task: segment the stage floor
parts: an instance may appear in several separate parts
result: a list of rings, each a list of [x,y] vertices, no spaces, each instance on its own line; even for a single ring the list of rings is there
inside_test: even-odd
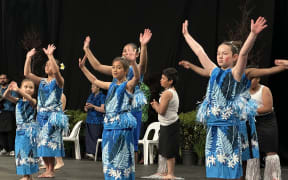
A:
[[[84,160],[64,159],[65,166],[60,170],[56,171],[54,179],[61,180],[100,180],[104,179],[102,171],[102,165],[100,160],[96,162],[89,160]],[[185,178],[185,180],[201,180],[205,179],[205,170],[204,166],[190,166],[176,165],[176,176],[179,177]],[[21,178],[16,175],[15,168],[14,158],[12,157],[0,156],[0,180],[16,180]],[[139,177],[151,175],[157,170],[157,165],[150,165],[146,166],[142,165],[136,165],[136,180],[146,180]],[[282,180],[288,179],[288,167],[282,167]],[[261,169],[261,170],[263,174],[263,169]],[[34,177],[38,177],[35,174]],[[40,178],[34,178],[37,179],[42,179]],[[46,179],[48,178],[43,178]]]

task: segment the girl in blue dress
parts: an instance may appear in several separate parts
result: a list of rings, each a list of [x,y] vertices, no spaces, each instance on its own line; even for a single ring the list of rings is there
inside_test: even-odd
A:
[[[246,110],[245,114],[246,120],[241,120],[239,128],[241,140],[242,161],[243,171],[243,177],[250,179],[260,179],[260,170],[259,151],[258,140],[256,130],[255,121],[256,109],[257,105],[258,105],[256,101],[252,99],[248,93],[248,89],[250,92],[251,90],[252,79],[270,75],[278,73],[283,71],[287,69],[284,64],[276,64],[276,66],[268,68],[261,68],[249,66],[250,67],[245,69],[245,75],[248,80],[243,93],[240,95],[247,100]],[[205,71],[205,69],[184,60],[183,60],[178,63],[188,69],[192,70],[198,74],[205,77],[209,77],[209,73]],[[285,60],[276,59],[275,62],[285,62]],[[229,45],[229,42],[224,42],[224,43]],[[235,44],[233,40],[232,43]],[[246,167],[247,164],[247,169]]]
[[[36,111],[36,99],[32,98],[34,94],[35,87],[33,81],[28,79],[24,79],[21,84],[21,88],[18,87],[16,82],[11,82],[4,94],[4,97],[10,101],[16,103],[16,122],[17,128],[16,130],[15,149],[16,171],[17,175],[23,175],[23,179],[22,177],[21,180],[32,180],[32,174],[38,172],[38,167],[37,148],[37,144],[36,139],[38,126],[37,125],[35,117]],[[9,93],[12,91],[16,92],[24,98],[16,98]]]
[[[205,99],[198,110],[197,119],[202,122],[206,123],[207,127],[207,132],[205,152],[206,160],[206,177],[211,178],[238,179],[243,175],[241,159],[241,141],[239,129],[240,120],[247,120],[247,112],[250,112],[249,106],[244,108],[247,104],[248,99],[241,95],[248,89],[247,84],[248,79],[245,77],[244,72],[246,66],[248,54],[254,43],[257,36],[267,25],[265,25],[266,21],[263,17],[259,17],[256,22],[251,21],[251,31],[238,55],[237,52],[237,47],[234,45],[221,44],[218,48],[217,57],[217,62],[221,68],[218,68],[209,58],[203,49],[192,37],[188,31],[188,21],[183,22],[182,32],[186,41],[200,61],[206,72],[209,72],[210,78]]]
[[[134,147],[133,142],[133,136],[132,129],[136,127],[136,118],[131,114],[133,92],[135,87],[139,81],[140,75],[136,63],[136,57],[134,52],[127,55],[127,60],[119,57],[115,58],[112,63],[112,75],[114,79],[113,82],[104,82],[99,80],[89,72],[85,66],[86,54],[83,60],[79,59],[79,67],[91,83],[92,83],[103,89],[108,89],[105,105],[105,109],[104,128],[102,138],[102,160],[104,176],[106,180],[112,180],[116,179],[123,180],[131,180],[135,179]],[[134,75],[132,79],[128,81],[126,77],[129,67],[129,63],[133,67]]]
[[[126,58],[129,53],[134,53],[137,58],[140,54],[140,60],[139,65],[137,65],[139,71],[141,76],[140,79],[140,83],[143,82],[144,75],[146,71],[147,67],[147,45],[149,42],[152,36],[150,29],[145,29],[143,35],[141,32],[139,39],[141,46],[140,53],[139,51],[134,43],[129,43],[124,46],[122,53],[122,57]],[[135,86],[134,94],[132,104],[132,111],[133,117],[134,115],[137,120],[137,124],[136,128],[133,129],[134,139],[135,162],[138,162],[138,142],[140,134],[141,126],[142,111],[142,107],[146,104],[147,104],[147,100],[144,94],[140,89],[139,85],[138,84],[137,86]],[[102,65],[93,54],[90,49],[89,46],[90,42],[90,38],[91,37],[87,36],[84,42],[83,50],[84,50],[90,63],[94,69],[100,72],[111,76],[112,74],[112,66]],[[133,77],[133,71],[131,66],[129,67],[129,71],[127,74],[127,80],[131,80]]]
[[[63,114],[62,108],[61,97],[63,92],[64,80],[59,70],[59,67],[56,62],[54,58],[53,53],[56,48],[54,45],[48,45],[47,49],[43,48],[43,50],[47,56],[48,60],[45,66],[45,72],[48,76],[47,78],[43,78],[37,76],[31,72],[31,60],[32,56],[37,52],[33,49],[27,53],[25,65],[24,70],[24,75],[28,78],[34,81],[35,84],[39,84],[38,92],[37,111],[37,122],[39,123],[40,129],[38,137],[37,154],[39,157],[43,157],[46,167],[46,171],[37,177],[44,178],[49,178],[54,177],[54,169],[55,157],[64,157],[64,148],[62,138],[62,130],[68,128],[68,121],[67,117]]]
[[[103,124],[105,110],[104,107],[106,97],[95,84],[91,84],[91,92],[92,92],[89,96],[84,107],[84,110],[89,113],[87,113],[86,124],[85,135],[86,155],[90,158],[94,159],[94,157],[97,140],[102,138]]]

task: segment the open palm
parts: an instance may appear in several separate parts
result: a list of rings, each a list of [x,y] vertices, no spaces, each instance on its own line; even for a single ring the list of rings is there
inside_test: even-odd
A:
[[[49,44],[47,48],[48,49],[43,48],[44,53],[47,55],[53,55],[53,53],[56,48],[54,45],[55,44]]]
[[[150,29],[145,29],[143,34],[141,33],[140,32],[140,36],[139,40],[142,45],[146,45],[150,40],[152,36],[152,33]]]
[[[253,18],[251,21],[251,32],[254,32],[252,33],[258,34],[264,29],[268,26],[266,23],[267,22],[265,18],[260,16],[260,18],[259,16],[255,23],[254,22]]]

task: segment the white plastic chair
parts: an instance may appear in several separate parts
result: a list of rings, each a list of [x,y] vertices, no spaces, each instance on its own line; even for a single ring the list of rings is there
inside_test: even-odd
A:
[[[102,139],[98,139],[96,144],[95,157],[94,156],[95,160],[94,158],[95,162],[97,160],[97,156],[98,152],[99,144],[102,143]]]
[[[160,126],[160,122],[154,122],[150,124],[149,125],[146,131],[145,132],[143,139],[139,140],[138,143],[139,144],[143,144],[144,156],[144,165],[148,165],[148,158],[149,156],[150,164],[153,164],[153,151],[154,145],[157,145],[158,147],[159,139],[159,134]],[[148,138],[150,132],[153,131],[154,129],[154,134],[152,139],[150,141]]]
[[[81,120],[82,121],[78,121],[74,126],[69,136],[65,137],[63,137],[63,141],[70,141],[74,142],[75,150],[75,159],[79,160],[81,159],[80,146],[79,140],[79,136],[81,125],[83,121]]]

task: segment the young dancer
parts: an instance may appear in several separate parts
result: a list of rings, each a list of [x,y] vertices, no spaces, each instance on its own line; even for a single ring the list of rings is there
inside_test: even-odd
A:
[[[278,151],[278,133],[277,120],[275,114],[273,110],[273,97],[271,92],[269,88],[259,83],[261,78],[253,78],[250,90],[251,95],[252,99],[256,100],[259,105],[257,111],[256,122],[257,136],[258,134],[260,152],[265,153],[265,163],[264,180],[281,180],[281,169],[279,157],[277,153]],[[260,173],[260,164],[258,164],[258,168]],[[249,165],[249,160],[248,163]]]
[[[37,111],[37,121],[40,127],[40,131],[38,137],[37,154],[39,157],[43,157],[46,167],[46,171],[37,177],[44,178],[50,178],[54,177],[54,167],[55,157],[64,157],[64,147],[62,137],[62,133],[63,129],[68,127],[68,121],[67,117],[63,114],[62,108],[61,97],[63,92],[64,80],[59,70],[59,68],[53,55],[53,53],[56,48],[54,45],[48,45],[47,49],[43,48],[43,50],[47,56],[48,60],[45,66],[45,72],[48,76],[47,78],[43,78],[37,76],[31,72],[31,62],[32,56],[36,53],[35,49],[30,50],[27,54],[24,69],[24,75],[28,78],[34,81],[35,84],[39,84],[38,92]]]
[[[175,88],[175,85],[178,79],[178,71],[174,68],[168,68],[163,70],[161,79],[160,81],[161,85],[165,90],[163,91],[159,100],[159,103],[155,101],[155,98],[151,104],[152,108],[158,113],[158,119],[160,122],[160,126],[159,149],[159,155],[165,159],[167,163],[167,170],[168,168],[167,174],[159,174],[163,176],[162,179],[174,179],[175,177],[174,175],[175,159],[178,154],[179,148],[179,120],[178,114],[179,102],[179,98]],[[160,162],[159,165],[160,167]]]
[[[88,98],[84,107],[84,110],[89,113],[87,113],[86,124],[85,135],[86,155],[88,157],[92,159],[94,159],[94,157],[97,140],[102,138],[103,124],[105,110],[104,107],[106,96],[100,91],[99,87],[92,83],[91,88],[91,93]]]
[[[104,128],[102,138],[102,158],[103,170],[105,179],[121,179],[126,180],[135,179],[135,175],[134,150],[132,129],[136,127],[136,119],[131,113],[133,92],[135,87],[139,81],[140,75],[136,63],[136,57],[135,53],[129,53],[126,57],[129,61],[119,57],[115,58],[112,63],[112,75],[114,79],[113,82],[104,82],[99,80],[89,72],[85,66],[86,54],[83,60],[79,59],[79,66],[82,71],[90,82],[103,89],[108,89],[105,105],[105,109]],[[129,62],[133,69],[134,76],[130,81],[126,78],[129,68]]]
[[[133,108],[132,113],[135,117],[137,120],[137,126],[134,130],[133,128],[134,139],[135,161],[136,162],[138,162],[138,142],[140,134],[141,127],[142,107],[144,104],[148,104],[144,94],[143,93],[140,89],[138,85],[135,88],[134,92],[134,96],[133,100],[132,107]],[[143,80],[143,78],[146,71],[147,65],[147,45],[151,39],[152,35],[151,31],[149,29],[145,29],[143,35],[141,32],[140,35],[139,40],[141,45],[140,56],[140,61],[138,67],[138,72],[139,70],[141,76],[140,81],[141,83]],[[90,38],[89,36],[85,38],[83,49],[85,52],[90,63],[94,69],[98,71],[108,75],[112,75],[112,66],[102,65],[93,54],[90,49],[89,46],[90,42]],[[139,52],[136,45],[133,43],[129,43],[124,46],[122,53],[122,57],[126,58],[126,56],[130,53],[134,53],[137,57],[139,56]],[[127,74],[127,79],[129,80],[133,78],[133,71],[131,65]]]
[[[218,47],[217,58],[218,65],[222,68],[218,68],[209,58],[203,49],[191,36],[188,31],[188,22],[183,23],[183,35],[186,41],[193,51],[197,56],[205,70],[205,71],[209,72],[210,78],[205,99],[198,110],[197,117],[198,120],[207,124],[207,132],[205,153],[206,157],[206,177],[211,178],[238,179],[242,176],[241,151],[241,140],[239,130],[240,119],[245,119],[246,112],[248,107],[243,108],[243,105],[247,105],[247,100],[239,95],[247,89],[247,78],[243,76],[247,61],[247,56],[255,41],[257,36],[268,25],[265,25],[266,21],[263,17],[259,17],[255,23],[251,19],[251,31],[248,37],[238,55],[235,51],[238,49],[232,45],[233,49],[229,46],[225,44],[222,44]],[[256,107],[251,107],[252,109]]]
[[[34,82],[28,79],[24,79],[21,84],[21,88],[18,87],[16,82],[11,82],[7,89],[3,95],[3,97],[12,102],[16,103],[16,124],[17,126],[15,144],[15,149],[16,171],[17,175],[23,175],[23,179],[22,177],[21,180],[32,180],[32,174],[38,172],[38,158],[36,158],[37,154],[37,144],[36,139],[38,127],[35,116],[36,114],[36,99],[32,98],[35,92],[35,87]],[[17,92],[23,98],[18,98],[11,96],[11,91]]]

